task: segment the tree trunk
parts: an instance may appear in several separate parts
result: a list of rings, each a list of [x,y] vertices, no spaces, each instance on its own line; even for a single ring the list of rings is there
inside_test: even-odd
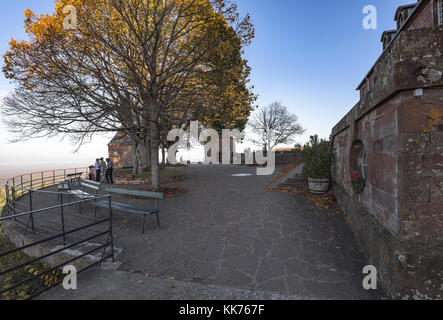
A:
[[[137,154],[137,164],[138,162],[137,169],[137,173],[141,173],[144,172],[149,171],[151,164],[151,152],[149,142],[146,142],[146,140],[144,141],[138,145]]]
[[[151,113],[150,133],[151,147],[151,167],[152,187],[156,190],[160,190],[159,162],[159,153],[160,139],[159,135],[158,116],[158,107],[153,107]]]
[[[160,188],[159,165],[159,160],[158,162],[159,156],[159,145],[157,141],[157,144],[154,138],[152,145],[151,143],[151,168],[152,186],[154,190],[159,190]]]
[[[162,167],[165,168],[166,166],[166,150],[164,146],[162,146]]]
[[[142,138],[133,134],[132,141],[133,139],[133,172],[132,170],[133,175],[139,174],[146,171],[150,171],[151,159],[151,150],[149,140],[146,136]]]
[[[132,167],[133,165],[132,171],[132,175],[136,175],[139,169],[138,154],[137,149],[138,151],[138,141],[133,133],[132,135],[131,133],[132,148],[131,153],[132,151]]]

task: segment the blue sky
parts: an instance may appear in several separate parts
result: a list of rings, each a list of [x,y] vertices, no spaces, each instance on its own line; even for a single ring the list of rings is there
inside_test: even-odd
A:
[[[381,35],[384,30],[395,28],[394,14],[397,7],[415,0],[318,0],[314,1],[288,0],[237,0],[240,12],[244,13],[249,12],[256,29],[256,36],[251,46],[246,49],[245,54],[252,69],[251,82],[259,96],[258,105],[263,106],[277,100],[282,102],[298,115],[300,121],[307,129],[306,134],[298,140],[303,143],[311,134],[316,133],[325,138],[329,137],[332,128],[349,110],[358,101],[359,95],[355,89],[382,52]],[[4,125],[0,123],[0,166],[15,163],[29,163],[30,158],[36,163],[48,162],[64,164],[77,163],[81,164],[99,155],[106,155],[106,142],[109,137],[100,137],[80,150],[78,154],[72,154],[73,148],[67,140],[41,140],[12,145],[7,143],[8,134]],[[23,26],[23,12],[27,7],[38,13],[52,12],[55,0],[17,0],[0,2],[0,53],[2,54],[8,49],[8,42],[11,37],[21,39],[25,37]],[[362,25],[364,15],[362,11],[367,4],[377,7],[378,25],[377,30],[365,30]],[[0,97],[12,90],[13,86],[0,73]]]

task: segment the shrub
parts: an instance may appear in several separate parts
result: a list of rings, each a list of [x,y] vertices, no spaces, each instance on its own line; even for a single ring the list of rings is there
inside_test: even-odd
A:
[[[331,174],[332,157],[331,153],[329,149],[329,143],[327,140],[319,139],[318,135],[310,136],[310,141],[306,144],[305,144],[301,153],[304,164],[303,169],[303,176],[306,178],[316,178],[314,179],[330,178]]]

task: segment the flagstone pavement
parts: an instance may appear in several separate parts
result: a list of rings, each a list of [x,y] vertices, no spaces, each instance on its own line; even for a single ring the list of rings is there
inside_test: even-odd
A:
[[[193,165],[186,169],[187,180],[177,184],[188,189],[188,193],[161,201],[161,227],[157,228],[155,218],[148,220],[145,235],[141,234],[140,217],[118,212],[114,218],[114,243],[122,252],[116,257],[117,263],[100,269],[93,269],[79,276],[78,290],[68,291],[58,287],[42,295],[39,299],[380,299],[384,294],[380,291],[368,291],[363,289],[363,267],[370,264],[337,207],[317,212],[313,208],[313,204],[303,196],[288,193],[268,192],[266,188],[275,176],[255,176],[256,168],[247,166],[213,166]],[[250,176],[231,176],[244,173],[254,174]],[[137,203],[144,200],[125,200]]]

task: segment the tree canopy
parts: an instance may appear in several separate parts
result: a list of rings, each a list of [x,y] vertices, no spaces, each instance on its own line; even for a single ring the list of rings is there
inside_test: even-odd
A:
[[[163,133],[173,127],[197,120],[208,126],[219,125],[231,128],[245,122],[251,111],[255,97],[248,84],[250,69],[242,56],[244,47],[249,44],[255,33],[248,15],[242,19],[238,14],[236,5],[224,0],[57,0],[55,11],[51,14],[37,16],[30,10],[25,10],[25,28],[30,40],[18,41],[12,38],[9,49],[4,55],[4,75],[16,83],[16,91],[3,103],[2,110],[17,140],[62,134],[69,135],[80,145],[97,133],[118,131],[130,136],[135,148],[142,147],[138,157],[149,159],[143,164],[152,168],[153,185],[158,187],[158,149]],[[66,6],[73,6],[76,11],[76,21],[74,30],[63,27],[69,15]]]
[[[293,143],[296,136],[304,133],[305,130],[298,121],[298,117],[289,111],[286,106],[279,102],[274,102],[266,107],[259,109],[256,114],[253,115],[247,124],[254,134],[253,142],[263,147],[263,150],[271,150],[280,144],[289,144]]]

